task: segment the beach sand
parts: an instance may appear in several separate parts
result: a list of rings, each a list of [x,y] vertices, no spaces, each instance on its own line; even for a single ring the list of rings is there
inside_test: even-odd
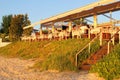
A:
[[[34,65],[34,61],[32,60],[21,60],[17,58],[8,58],[0,57],[0,80],[103,80],[103,79],[98,77],[94,74],[88,73],[87,71],[73,72],[61,72],[45,71],[42,72],[35,70],[29,68],[31,67]]]

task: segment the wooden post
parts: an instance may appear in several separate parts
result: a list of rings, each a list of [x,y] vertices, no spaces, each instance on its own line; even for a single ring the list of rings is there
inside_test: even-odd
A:
[[[110,50],[110,40],[108,43],[108,47],[107,54],[109,54]]]
[[[40,25],[40,35],[42,35],[42,25]]]
[[[119,45],[120,43],[120,30],[119,32]]]
[[[72,21],[69,21],[68,25],[69,27],[69,31],[70,35],[69,35],[71,39],[72,37]]]
[[[76,68],[78,66],[77,61],[78,60],[77,57],[78,58],[76,54],[76,63],[75,62]]]
[[[90,33],[90,29],[88,29],[88,38],[90,39],[91,38]]]
[[[52,32],[53,34],[55,30],[54,23],[52,25]]]
[[[98,27],[97,26],[97,14],[95,14],[93,15],[94,21],[94,28]]]
[[[89,43],[89,47],[88,51],[90,54],[90,50],[91,46],[90,47],[91,43]]]
[[[110,22],[112,22],[112,11],[110,11]]]
[[[114,35],[114,30],[111,35],[112,38],[113,36],[112,40],[112,43],[114,46],[115,42],[115,37],[112,35]]]
[[[69,21],[69,32],[73,31],[72,30],[72,21]]]
[[[102,29],[100,29],[100,46],[102,46],[102,36],[103,32],[102,34]]]

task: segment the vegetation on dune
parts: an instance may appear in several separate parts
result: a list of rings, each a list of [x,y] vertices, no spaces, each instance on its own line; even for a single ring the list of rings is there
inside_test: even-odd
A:
[[[90,55],[94,53],[98,50],[100,49],[99,40],[94,41],[96,42],[91,43],[90,54],[89,51],[88,47],[81,52],[78,56],[78,63],[79,61],[78,66],[81,66],[82,62],[87,59]]]
[[[15,42],[5,47],[0,48],[0,55],[2,55],[8,57],[18,57],[24,59],[30,59],[35,58],[39,60],[34,67],[42,69],[42,70],[53,69],[53,68],[61,71],[64,70],[75,70],[75,54],[85,45],[89,42],[89,39],[67,39],[69,40],[57,41],[48,41],[32,42],[19,42],[21,41]],[[71,69],[70,66],[73,66]]]
[[[76,53],[86,45],[91,40],[87,39],[67,39],[69,40],[56,41],[52,40],[54,41],[48,41],[32,42],[27,42],[21,41],[15,42],[5,47],[0,48],[0,55],[2,55],[8,57],[18,57],[22,59],[37,59],[37,61],[35,65],[34,64],[34,68],[36,68],[42,70],[56,70],[61,71],[65,70],[69,71],[67,70],[73,71],[77,70],[76,66],[75,65],[75,57]],[[84,61],[90,54],[94,52],[99,48],[98,43],[100,41],[97,41],[93,43],[91,47],[91,53],[88,53],[88,49],[86,49],[81,53],[79,53],[83,55],[79,55],[79,64],[81,64],[80,60],[81,61]]]
[[[90,71],[91,72],[98,73],[99,75],[99,76],[103,77],[107,80],[113,80],[115,78],[119,78],[120,74],[120,52],[119,48],[120,50],[120,45],[118,45],[120,44],[116,45],[112,52],[110,53],[105,57],[99,61],[99,62],[92,66],[92,67]]]
[[[76,70],[77,68],[75,66],[75,55],[83,46],[87,44],[89,40],[87,39],[68,39],[70,40],[56,41],[55,41],[48,46],[51,50],[50,53],[46,59],[41,63],[41,61],[36,64],[35,67],[37,67],[41,69],[42,70],[57,70],[61,71],[66,70]]]
[[[39,56],[40,56],[44,55],[41,49],[42,47],[43,49],[45,45],[49,43],[50,43],[50,41],[46,41],[36,42],[22,42],[24,41],[20,42],[22,41],[16,41],[18,42],[13,42],[13,43],[8,45],[4,47],[1,47],[0,50],[0,55],[2,55],[8,57],[18,57],[24,59],[39,58]]]
[[[52,54],[49,55],[45,61],[41,64],[41,62],[39,62],[35,65],[37,66],[41,66],[42,68],[42,70],[47,70],[51,69],[49,70],[55,70],[53,69],[61,71],[66,70],[73,70],[73,71],[77,70],[77,67],[75,65],[75,57],[77,52],[81,49],[87,44],[88,44],[89,41],[85,39],[81,39],[83,40],[72,40],[57,42],[55,42],[56,47],[54,51],[53,50]],[[89,57],[90,54],[95,52],[100,48],[99,43],[98,39],[96,42],[91,45],[91,53],[88,52],[88,49],[86,49],[81,53],[79,53],[83,55],[79,55],[78,64],[81,64],[83,60],[84,61],[87,57]]]

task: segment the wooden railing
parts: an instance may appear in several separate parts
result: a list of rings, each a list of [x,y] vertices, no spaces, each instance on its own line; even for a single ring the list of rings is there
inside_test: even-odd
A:
[[[107,43],[108,45],[107,53],[109,54],[110,50],[110,43],[112,39],[113,42],[113,46],[114,44],[114,38],[117,33],[119,33],[119,45],[120,43],[120,28],[116,33],[112,34],[114,35],[112,36],[111,37]]]
[[[78,65],[78,56],[82,51],[88,47],[89,52],[90,54],[90,47],[91,43],[95,41],[95,39],[99,37],[102,32],[101,32],[93,39],[86,45],[80,50],[77,52],[76,57],[76,63],[75,63],[77,68]],[[111,37],[107,43],[108,47],[107,51],[108,55],[110,51],[110,43],[112,39],[114,45],[114,39],[115,35],[119,33],[119,45],[120,43],[120,28],[117,32],[116,30],[116,33],[112,34],[114,35],[112,36]]]
[[[82,51],[88,47],[88,51],[90,54],[90,47],[91,43],[95,41],[95,39],[96,39],[100,36],[101,32],[99,33],[97,33],[99,34],[86,45],[81,49],[77,52],[76,57],[76,63],[75,61],[76,68],[78,65],[78,56]]]

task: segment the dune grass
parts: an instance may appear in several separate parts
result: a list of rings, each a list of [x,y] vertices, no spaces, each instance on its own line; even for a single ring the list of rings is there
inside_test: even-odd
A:
[[[102,77],[106,79],[104,80],[112,80],[116,78],[120,78],[120,44],[119,44],[117,45],[116,45],[112,51],[106,56],[97,63],[94,65],[92,67],[90,71],[91,72],[96,73],[100,74],[98,75]]]
[[[76,69],[74,68],[73,67],[69,69],[69,68],[66,67],[75,66],[75,54],[85,45],[89,42],[89,39],[67,39],[69,40],[55,41],[48,41],[32,42],[25,42],[21,41],[15,42],[11,44],[10,44],[5,47],[0,48],[0,55],[7,57],[13,57],[11,58],[17,57],[23,59],[37,59],[38,63],[37,61],[34,67],[37,68],[41,68],[44,70],[49,69],[53,69],[53,68],[58,70],[66,70],[64,69],[72,70]],[[60,66],[62,66],[62,69],[61,68]],[[59,68],[61,69],[58,69]]]
[[[0,55],[8,57],[18,57],[24,59],[38,58],[42,55],[38,54],[40,53],[40,49],[44,47],[46,44],[50,43],[50,41],[46,41],[36,42],[25,42],[17,41],[19,42],[15,42],[4,47],[0,48]]]
[[[90,40],[88,39],[67,39],[69,40],[56,41],[52,40],[54,41],[48,41],[32,42],[25,42],[21,41],[15,42],[5,47],[0,48],[0,55],[8,57],[17,57],[23,59],[36,59],[37,61],[35,65],[34,64],[34,68],[36,68],[42,70],[57,70],[61,71],[66,70],[74,71],[78,69],[75,66],[75,57],[76,53],[86,45]],[[83,58],[82,55],[81,58]]]
[[[51,51],[50,52],[47,56],[48,56],[43,62],[39,61],[41,62],[36,63],[35,67],[37,67],[43,70],[57,70],[61,71],[66,70],[77,70],[77,68],[75,66],[75,54],[84,46],[89,42],[89,39],[68,39],[70,40],[56,41],[52,42],[51,44],[46,47],[50,48]]]

